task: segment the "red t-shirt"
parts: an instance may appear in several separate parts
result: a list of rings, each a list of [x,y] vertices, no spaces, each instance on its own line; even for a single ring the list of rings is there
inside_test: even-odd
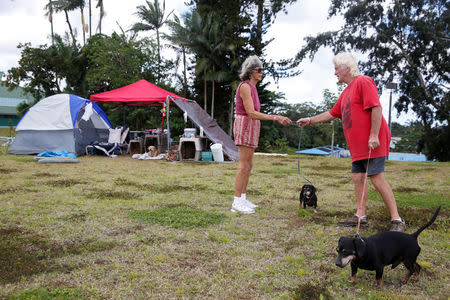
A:
[[[368,142],[371,128],[371,108],[377,106],[381,106],[378,95],[376,85],[372,79],[367,76],[359,75],[344,89],[337,102],[329,112],[333,117],[342,119],[343,125],[343,129],[353,161],[367,159],[369,154]],[[383,157],[389,155],[389,146],[391,137],[389,129],[384,117],[382,119],[379,135],[380,146],[371,151],[371,158]]]

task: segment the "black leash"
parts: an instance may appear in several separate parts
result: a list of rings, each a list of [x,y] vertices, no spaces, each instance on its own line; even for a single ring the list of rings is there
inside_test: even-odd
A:
[[[310,184],[313,185],[312,182],[303,176],[301,175],[300,168],[300,155],[302,154],[298,153],[298,174]],[[300,151],[302,135],[303,131],[303,127],[300,128],[299,142],[298,147],[298,151]]]

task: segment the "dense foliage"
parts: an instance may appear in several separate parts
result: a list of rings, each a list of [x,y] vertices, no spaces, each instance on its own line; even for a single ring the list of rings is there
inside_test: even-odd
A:
[[[281,102],[283,94],[268,90],[267,77],[276,79],[298,74],[298,64],[307,57],[313,57],[321,46],[331,46],[336,52],[341,50],[362,51],[369,59],[361,65],[364,73],[373,77],[379,84],[394,80],[399,82],[398,92],[401,96],[395,106],[399,112],[411,109],[420,117],[420,123],[409,124],[400,136],[404,137],[397,147],[403,151],[423,151],[430,158],[449,160],[449,107],[448,84],[449,64],[443,63],[449,59],[448,3],[442,0],[396,1],[389,3],[383,0],[365,1],[333,0],[329,11],[330,17],[342,14],[346,22],[342,28],[307,38],[307,44],[295,57],[276,62],[267,60],[264,49],[272,41],[263,38],[279,12],[287,13],[289,6],[296,0],[190,0],[185,2],[190,11],[180,17],[165,11],[165,1],[153,0],[135,8],[140,21],[121,33],[113,32],[110,36],[101,34],[101,19],[104,15],[103,1],[97,1],[100,17],[97,29],[100,33],[92,35],[90,29],[88,39],[79,45],[66,12],[80,9],[82,19],[86,1],[59,0],[48,2],[44,10],[52,25],[52,44],[33,47],[29,44],[19,44],[22,51],[18,66],[8,70],[6,85],[12,88],[21,85],[37,99],[64,92],[76,94],[86,98],[93,94],[118,88],[143,78],[175,93],[196,100],[231,136],[234,110],[234,96],[239,80],[239,68],[246,57],[255,53],[263,60],[265,79],[257,86],[263,113],[287,115],[293,120],[325,111],[330,108],[338,96],[324,90],[323,102],[317,105],[311,103],[289,104]],[[161,127],[162,115],[159,107],[118,107],[114,105],[102,105],[114,125],[126,125],[136,130]],[[299,130],[293,126],[285,127],[263,121],[259,149],[269,151],[298,145]],[[302,148],[331,144],[345,146],[340,120],[336,120],[328,124],[322,124],[304,129]],[[52,14],[65,13],[69,32],[63,37],[53,32]],[[180,110],[171,109],[171,126],[175,134],[181,134],[184,125]],[[156,41],[150,38],[138,38],[137,31],[156,31]],[[169,61],[165,55],[166,45],[176,51],[177,58]],[[29,105],[22,104],[18,107],[19,113],[24,113]],[[165,26],[169,34],[159,34]]]

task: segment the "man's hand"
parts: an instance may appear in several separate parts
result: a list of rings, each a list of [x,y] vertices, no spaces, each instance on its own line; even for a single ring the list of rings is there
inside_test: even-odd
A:
[[[370,135],[369,137],[368,146],[370,150],[374,150],[376,148],[380,146],[380,144],[378,136],[376,136]]]
[[[310,121],[311,122],[309,117],[307,118],[302,118],[296,121],[296,122],[299,128],[300,127],[304,127],[310,125]]]

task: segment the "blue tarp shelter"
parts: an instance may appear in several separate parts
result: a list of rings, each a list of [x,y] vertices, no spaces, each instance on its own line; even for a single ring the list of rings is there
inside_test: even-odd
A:
[[[295,153],[307,155],[311,155],[328,156],[339,157],[340,150],[341,151],[346,149],[337,146],[333,146],[333,150],[331,149],[331,145],[325,145],[327,146],[322,146],[314,148],[297,151]]]

